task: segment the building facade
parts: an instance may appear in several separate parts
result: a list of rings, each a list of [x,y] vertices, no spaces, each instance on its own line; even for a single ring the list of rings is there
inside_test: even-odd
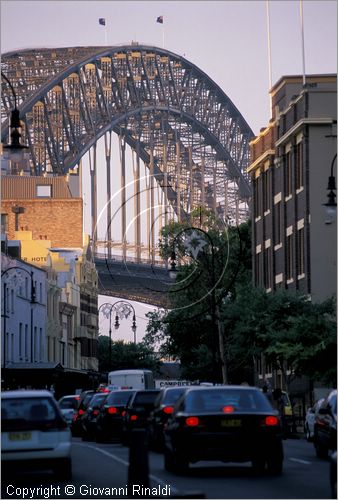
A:
[[[336,220],[327,218],[323,205],[327,200],[327,185],[332,160],[336,152],[336,118],[337,104],[336,75],[315,75],[307,77],[307,85],[303,87],[301,76],[282,77],[271,90],[272,104],[272,118],[269,123],[251,143],[251,156],[252,162],[248,170],[251,174],[253,190],[253,255],[254,285],[263,287],[269,292],[281,288],[307,295],[314,301],[320,302],[336,294],[337,255]]]
[[[49,240],[52,247],[81,247],[83,243],[83,199],[77,196],[78,189],[74,187],[73,176],[54,177],[50,176],[29,176],[3,175],[1,179],[1,190],[2,194],[1,207],[1,220],[2,232],[6,232],[9,239],[14,239],[15,231],[31,231],[33,240]]]
[[[2,288],[2,334],[1,338],[2,344],[1,350],[2,378],[5,386],[11,386],[13,382],[13,370],[21,370],[29,367],[33,370],[37,370],[46,366],[47,361],[46,338],[47,301],[46,284],[46,272],[40,268],[26,263],[20,259],[13,259],[2,252],[1,256],[2,278],[1,282]]]

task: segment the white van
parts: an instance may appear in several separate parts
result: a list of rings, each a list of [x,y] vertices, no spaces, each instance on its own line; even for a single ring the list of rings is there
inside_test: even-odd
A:
[[[112,390],[121,389],[132,389],[139,390],[150,389],[154,389],[154,384],[153,375],[152,371],[148,370],[134,369],[130,369],[128,370],[116,370],[108,373],[108,388]]]

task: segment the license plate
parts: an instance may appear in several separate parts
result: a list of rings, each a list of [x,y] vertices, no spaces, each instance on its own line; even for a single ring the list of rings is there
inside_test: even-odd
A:
[[[9,440],[14,441],[26,441],[31,439],[31,432],[23,432],[21,433],[9,433]]]
[[[221,426],[224,427],[241,427],[242,425],[242,421],[238,419],[228,419],[226,420],[222,420],[221,422]]]

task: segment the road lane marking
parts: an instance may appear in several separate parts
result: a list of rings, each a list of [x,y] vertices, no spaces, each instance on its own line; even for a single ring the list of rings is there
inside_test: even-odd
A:
[[[294,458],[289,458],[290,461],[292,461],[308,465],[309,465],[313,462],[311,462],[305,460]]]
[[[93,449],[100,452],[105,455],[109,456],[109,457],[114,459],[118,462],[126,466],[129,466],[129,462],[125,460],[120,458],[117,456],[98,447],[93,446],[81,443],[72,443],[74,444],[85,447]],[[149,474],[149,478],[161,485],[164,486],[168,485],[168,482],[166,482],[156,476]],[[176,488],[170,485],[170,489],[174,494],[178,494],[179,490]]]

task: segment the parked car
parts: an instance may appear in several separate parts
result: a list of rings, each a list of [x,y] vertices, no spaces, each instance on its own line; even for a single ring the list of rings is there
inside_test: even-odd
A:
[[[184,393],[187,387],[170,387],[161,390],[155,401],[153,410],[150,414],[149,421],[149,443],[152,449],[159,451],[163,451],[164,445],[164,438],[163,429],[169,417],[174,411],[174,406],[179,397]]]
[[[278,412],[271,405],[268,400],[259,389],[247,386],[216,387],[189,388],[178,400],[164,430],[165,444],[164,453],[166,470],[181,473],[187,470],[190,463],[195,463],[202,460],[220,460],[224,462],[242,462],[251,461],[256,472],[261,472],[267,467],[269,474],[281,474],[283,466],[283,447],[281,423]]]
[[[125,410],[125,414],[123,418],[121,440],[123,444],[128,444],[130,441],[132,429],[141,429],[139,428],[147,429],[149,416],[154,407],[155,400],[160,391],[158,388],[153,390],[142,390],[136,391],[130,398]]]
[[[110,393],[102,406],[97,417],[96,426],[96,440],[99,442],[109,441],[114,438],[121,438],[123,416],[129,399],[136,391],[130,390],[117,390]]]
[[[82,440],[94,440],[96,435],[96,428],[97,418],[101,407],[107,399],[108,393],[104,392],[100,392],[93,395],[86,410],[81,419],[82,425]]]
[[[80,399],[78,409],[76,413],[74,413],[71,428],[72,435],[75,437],[81,437],[82,433],[82,418],[86,410],[89,405],[91,398],[97,393],[93,390],[85,390],[80,395]]]
[[[80,395],[66,395],[68,396],[63,396],[58,402],[58,407],[60,408],[61,412],[63,415],[69,426],[70,425],[72,424],[74,414],[77,413],[78,408],[80,399]]]
[[[56,401],[51,393],[45,390],[18,390],[16,391],[6,391],[1,394],[1,425],[2,462],[5,467],[16,471],[18,467],[35,470],[40,469],[48,470],[52,469],[59,479],[70,480],[72,475],[71,452],[71,432],[61,413]]]
[[[316,402],[312,407],[308,408],[305,419],[304,427],[304,431],[307,441],[309,442],[313,441],[314,435],[314,427],[316,415],[321,405],[324,401],[324,398],[322,398]]]
[[[337,446],[337,390],[333,390],[325,399],[318,410],[315,418],[314,429],[314,436],[313,441],[317,457],[322,458],[327,458],[329,450],[336,450]]]

